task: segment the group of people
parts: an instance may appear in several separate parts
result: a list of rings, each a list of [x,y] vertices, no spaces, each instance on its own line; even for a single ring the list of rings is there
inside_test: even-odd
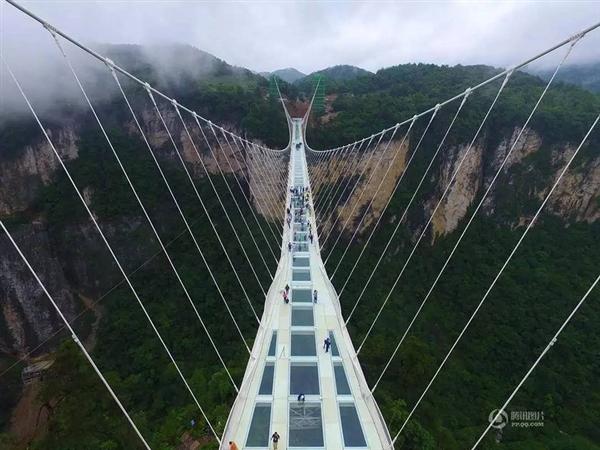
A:
[[[300,229],[304,231],[305,221],[303,217],[304,213],[309,211],[309,190],[306,187],[298,186],[289,188],[292,195],[292,206],[295,200],[300,199],[302,205],[298,209]],[[290,287],[287,283],[281,292],[284,303],[287,304],[290,302]],[[278,450],[278,443],[281,437],[276,431],[269,437],[273,444],[273,450]],[[333,343],[331,338],[328,335],[323,342],[324,353],[328,353]],[[289,206],[286,211],[286,221],[289,229],[291,228],[292,216],[292,210]],[[310,223],[305,223],[308,227],[308,237],[312,245],[314,237]],[[229,450],[240,450],[235,442],[229,440]],[[305,395],[301,392],[297,397],[297,401],[303,405],[305,401]],[[312,294],[313,302],[316,304],[318,300],[318,290],[314,289]],[[288,251],[292,252],[294,245],[291,241],[288,241]]]

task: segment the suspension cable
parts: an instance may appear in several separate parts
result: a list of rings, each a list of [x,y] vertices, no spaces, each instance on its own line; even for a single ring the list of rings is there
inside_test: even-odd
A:
[[[210,267],[208,261],[203,253],[197,240],[174,192],[164,173],[141,125],[137,116],[134,111],[115,71],[109,66],[112,75],[115,81],[143,139],[167,189],[190,236],[200,256],[210,275],[211,279],[215,285],[224,304],[238,331],[241,334],[239,327],[227,302]],[[222,241],[216,228],[209,217],[209,221],[234,274],[247,301],[251,303],[247,293]],[[246,349],[250,352],[248,344],[242,335]],[[260,321],[254,312],[255,318],[259,324]],[[204,213],[208,216],[206,208]]]
[[[319,221],[321,225],[321,233],[324,233],[324,231],[327,226],[327,218],[332,215],[335,210],[336,203],[335,200],[340,189],[344,182],[344,178],[352,178],[357,168],[356,161],[360,162],[361,158],[360,157],[363,146],[367,139],[360,141],[358,147],[352,149],[347,158],[346,162],[339,172],[336,180],[333,184],[328,199],[326,199],[325,204],[319,213],[320,218]]]
[[[488,288],[474,311],[449,350],[423,392],[402,425],[400,430],[391,443],[394,443],[402,432],[408,422],[433,383],[445,365],[446,362],[474,319],[494,287],[523,241],[531,229],[553,193],[582,147],[594,129],[600,119],[600,115],[598,115],[577,148],[560,173],[531,220],[524,231]]]
[[[360,228],[366,216],[389,173],[393,165],[394,164],[389,164],[384,174],[381,178],[376,190],[364,211],[360,220],[344,250],[333,271],[331,277],[333,279],[352,243],[357,235]],[[401,182],[419,148],[433,121],[437,115],[438,110],[435,110],[431,117],[427,126],[410,157],[408,162],[402,171],[400,178],[395,184],[394,192],[397,187]],[[403,145],[411,130],[416,120],[415,118],[411,123],[402,140],[394,157],[394,161],[402,149]],[[385,209],[379,214],[379,219],[383,216]],[[389,201],[393,195],[393,194],[387,199]],[[341,290],[339,294],[341,296]]]
[[[212,222],[212,218],[208,212],[208,209],[206,208],[189,170],[174,139],[170,130],[167,125],[155,99],[153,93],[150,89],[145,89],[153,105],[159,119],[165,130],[183,168],[201,205],[213,227],[216,228]],[[243,250],[243,246],[227,213],[224,213],[237,239],[239,245]],[[199,154],[198,155],[199,159],[209,181],[212,182],[209,174]],[[255,271],[253,271],[254,274],[260,289],[262,290],[262,285]],[[249,266],[253,269],[252,264],[244,251],[244,253]],[[175,104],[175,110],[178,111],[177,104]],[[213,183],[213,191],[217,191]],[[225,208],[221,205],[222,209]]]
[[[470,153],[486,122],[496,103],[508,82],[512,74],[510,71],[506,76],[497,92],[495,97],[483,118],[478,128],[470,142],[468,147],[455,169],[451,178],[447,184],[444,191],[439,199],[424,228],[427,229],[437,211],[451,187],[459,172]],[[384,368],[383,372],[386,371],[391,361],[402,344],[409,330],[427,301],[443,272],[444,271],[440,271],[413,318],[400,340],[392,356]],[[373,387],[373,391],[375,390],[381,378],[381,375]]]
[[[150,216],[128,174],[106,131],[81,82],[68,56],[64,50],[57,36],[50,30],[49,30],[66,62],[100,129],[107,143],[135,198],[150,226],[161,248],[187,299],[195,313],[202,327],[210,341],[233,386],[237,389],[236,384],[227,367],[218,349],[187,288],[173,262]],[[231,316],[244,344],[250,352],[244,337],[232,314]],[[214,280],[218,291],[222,295],[215,278]],[[224,297],[222,297],[224,302],[226,303]]]
[[[336,246],[344,232],[361,200],[367,189],[363,189],[360,193],[349,214],[337,236],[336,240],[329,250],[324,262],[325,265],[333,253]],[[400,126],[397,124],[392,130],[392,134],[375,165],[372,169],[364,186],[370,185],[381,163],[388,152],[391,144]],[[364,168],[363,173],[361,173],[361,177],[366,171],[370,164],[366,164]],[[358,229],[364,218],[364,213],[360,222],[355,229]],[[397,157],[399,150],[394,153],[393,161]],[[331,231],[327,237],[328,239],[331,235]],[[325,245],[326,241],[324,241],[322,245]]]
[[[198,121],[196,123],[212,156],[215,161],[229,193],[240,216],[263,264],[272,279],[273,275],[271,269],[265,259],[261,249],[258,244],[242,210],[219,164],[214,151],[206,134]],[[217,143],[216,147],[220,148],[222,154],[226,153],[219,139],[211,122],[209,126]],[[236,180],[235,173],[228,159],[227,160],[228,166]],[[190,134],[189,138],[192,139]]]
[[[272,193],[275,182],[271,176],[266,173],[260,152],[242,143],[241,144],[248,156],[247,159],[248,164],[256,172],[258,177],[263,179],[263,183],[257,183],[262,193],[261,199],[263,208],[266,212],[265,216],[269,216],[278,220],[281,216],[281,209],[279,206],[279,201],[276,194]],[[270,220],[267,221],[272,234],[274,235],[276,242],[279,242],[282,235],[279,231],[274,231],[274,227]],[[247,180],[250,185],[252,182],[248,176]],[[283,230],[283,227],[278,227],[277,230]],[[258,199],[260,197],[254,196]]]
[[[508,72],[505,77],[497,94],[480,125],[465,153],[454,172],[441,197],[429,218],[428,222],[425,226],[426,229],[435,215],[436,212],[449,189],[453,181],[470,151],[483,126],[496,103],[500,95],[507,83],[513,72]],[[363,255],[383,216],[383,212],[385,212],[399,185],[399,183],[397,183],[382,213],[379,217],[359,255],[355,262],[340,291],[340,295],[341,295],[348,283]],[[398,228],[397,226],[392,235],[394,235]],[[372,277],[372,275],[367,282],[367,285]],[[378,266],[380,261],[379,260],[377,266]],[[350,318],[349,316],[346,323]]]
[[[340,151],[338,160],[332,160],[332,167],[331,165],[332,176],[328,183],[327,190],[322,197],[320,197],[317,205],[315,205],[315,213],[320,216],[332,193],[337,182],[341,175],[342,169],[347,163],[349,155],[354,151],[358,142],[353,145]]]
[[[365,140],[367,143],[363,151],[362,147],[358,147],[352,166],[351,164],[350,176],[346,175],[347,180],[339,183],[338,189],[333,198],[333,208],[330,208],[330,212],[324,220],[325,223],[329,223],[333,217],[343,198],[346,199],[344,203],[350,198],[351,194],[347,196],[344,195],[351,184],[352,186],[352,178],[358,170],[361,164],[365,159],[365,155],[368,153],[372,154],[380,141],[373,147],[370,145],[373,143],[374,135]],[[357,183],[355,180],[351,193],[354,191],[354,187]],[[344,208],[342,205],[342,211]]]
[[[276,178],[274,173],[281,170],[272,165],[273,163],[264,150],[255,146],[242,143],[245,147],[248,153],[253,156],[250,159],[255,168],[258,168],[259,175],[269,182],[261,184],[263,191],[269,199],[270,214],[275,218],[279,218],[281,226],[279,229],[282,233],[277,233],[281,238],[283,230],[283,226],[285,218],[282,209],[281,204],[283,200],[281,194],[283,188],[280,182]]]
[[[559,336],[586,300],[589,295],[599,283],[600,279],[600,274],[599,274],[574,308],[564,321],[557,331],[553,336],[529,369],[524,375],[513,391],[494,417],[473,446],[471,450],[474,450],[480,443],[492,426],[498,419],[500,415],[506,408],[511,401],[531,374],[539,364],[544,356],[546,355],[557,341]]]
[[[267,244],[270,251],[276,262],[278,262],[278,259],[265,232],[264,231],[262,226],[250,202],[250,198],[246,194],[243,189],[241,184],[234,172],[238,186],[243,194],[246,201],[255,221],[257,224],[261,233]],[[254,190],[239,161],[234,155],[233,158],[237,163],[238,169],[244,178],[246,178],[250,195],[255,198],[256,198]],[[232,153],[234,152],[233,146],[225,133],[222,133],[225,140]],[[236,139],[232,139],[233,142],[238,152],[241,152],[241,150],[237,143]],[[277,237],[273,230],[267,224],[267,228],[270,230],[274,237],[277,241]],[[226,158],[228,158],[226,154]]]
[[[98,223],[94,215],[89,207],[57,150],[40,120],[36,112],[4,57],[0,55],[0,59],[6,67],[9,74],[27,105],[45,138],[81,202],[118,268],[139,305],[153,330],[161,343],[171,362],[175,368],[178,374],[212,432],[220,446],[221,440],[215,430],[182,372],[148,312],[115,253]]]
[[[441,150],[453,126],[469,96],[471,91],[467,89],[461,102],[451,121],[438,145],[436,150],[432,156],[428,165],[422,176],[409,201],[405,206],[402,214],[399,219],[384,248],[380,255],[376,264],[372,270],[345,323],[349,321],[366,291],[369,284],[374,276],[398,231],[406,216],[417,194],[430,171],[437,156]],[[405,168],[392,193],[388,199],[388,204],[399,186],[404,176],[408,170],[434,118],[433,114],[431,118]],[[385,212],[385,207],[380,214],[380,219]],[[348,277],[342,289],[346,287],[349,277]],[[376,227],[374,227],[370,236],[374,233]],[[357,352],[362,348],[361,344]]]
[[[371,150],[371,152],[364,166],[356,180],[345,201],[340,210],[344,210],[350,201],[359,185],[362,178],[366,172],[367,168],[370,166],[372,158],[375,154],[385,134],[380,134],[376,144]],[[341,214],[338,214],[332,225],[329,229],[327,236],[325,236],[325,242],[333,231],[341,216]],[[375,136],[373,135],[370,140],[371,142]],[[333,273],[329,279],[332,280],[333,278]],[[346,188],[350,183],[350,179]]]
[[[556,75],[570,54],[572,50],[581,37],[572,42],[564,56],[561,60],[539,97],[537,101],[503,161],[471,216],[467,224],[461,233],[451,252],[447,258],[441,270],[443,272],[473,221],[477,213],[480,209],[503,169],[510,156],[511,155],[542,101],[551,85]],[[423,229],[418,239],[413,246],[408,258],[388,293],[369,329],[360,346],[359,351],[362,347],[369,336],[376,322],[384,309],[407,266],[415,252],[418,245],[425,234],[426,229]]]
[[[106,388],[117,405],[124,415],[136,434],[142,442],[146,449],[151,450],[151,448],[145,439],[129,414],[108,382],[92,358],[68,320],[64,315],[61,309],[50,294],[22,251],[9,232],[2,221],[0,219],[0,226],[31,273],[61,319],[71,334],[72,339],[82,352],[89,363]]]
[[[227,259],[236,279],[240,285],[244,296],[252,311],[256,321],[260,323],[251,301],[243,285],[235,267],[224,244],[215,224],[201,196],[182,156],[178,146],[175,142],[171,132],[166,123],[151,90],[145,89],[153,105],[159,119],[164,128],[177,156],[180,163],[201,206],[203,211],[207,217],[212,228]],[[225,301],[228,310],[230,309]],[[208,173],[206,177],[210,179]],[[259,283],[259,287],[261,287],[260,282]]]

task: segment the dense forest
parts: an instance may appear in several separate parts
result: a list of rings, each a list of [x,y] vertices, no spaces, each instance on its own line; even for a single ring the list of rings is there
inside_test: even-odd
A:
[[[581,222],[548,214],[538,222],[461,344],[397,444],[402,449],[461,449],[471,446],[487,422],[487,414],[499,406],[595,276],[600,263],[600,222]],[[560,85],[550,91],[531,125],[543,138],[543,147],[501,180],[493,213],[479,216],[375,395],[391,432],[395,433],[524,228],[518,219],[530,215],[540,202],[534,191],[552,180],[554,164],[549,149],[559,144],[578,142],[600,108],[600,97],[572,86]],[[159,248],[96,127],[77,113],[82,129],[78,142],[79,156],[68,164],[77,181],[93,190],[92,210],[113,230],[136,286],[213,423],[222,430],[235,394]],[[125,284],[108,289],[119,274],[98,239],[91,269],[104,274],[106,290],[91,292],[101,304],[102,312],[93,355],[154,449],[176,449],[185,435],[196,439],[207,449],[217,446]],[[545,411],[542,429],[507,429],[501,436],[490,435],[481,448],[513,450],[600,450],[600,335],[600,295],[594,293],[514,402],[520,409]],[[325,83],[329,101],[323,116],[311,118],[307,139],[313,148],[333,147],[370,134],[406,118],[497,73],[497,69],[481,66],[404,65]],[[47,345],[56,360],[39,391],[39,402],[51,411],[46,433],[39,435],[29,448],[42,450],[139,449],[139,441],[75,345],[63,331]],[[116,100],[103,106],[113,141],[122,149],[124,162],[151,209],[178,268],[238,382],[242,379],[247,357],[236,331],[222,320],[224,309],[191,241],[174,210],[141,141],[119,128],[127,111]],[[268,79],[220,64],[210,77],[161,86],[206,117],[274,147],[286,146],[288,137],[281,105],[268,97]],[[423,242],[360,357],[369,382],[373,383],[465,224],[455,231]],[[59,259],[81,251],[72,237],[91,233],[89,221],[65,177],[60,175],[40,191],[34,203],[25,211],[3,218],[16,233],[34,219],[44,221],[52,241],[65,252]],[[341,302],[347,314],[428,162],[451,114],[444,109],[397,193]],[[423,202],[436,181],[432,178],[421,193],[349,327],[353,339],[359,343],[399,270],[424,219]],[[209,224],[179,168],[172,160],[166,167],[192,226],[233,306],[249,345],[256,333],[251,314],[209,230]],[[485,147],[491,149],[524,120],[544,85],[538,77],[516,72],[485,132]],[[471,98],[447,145],[467,142],[499,85],[493,84]],[[20,395],[19,365],[2,375],[0,386],[0,427],[6,431],[11,410]],[[243,258],[205,178],[197,183],[234,259]],[[0,130],[3,151],[15,156],[26,143],[15,130],[31,129],[30,140],[38,135],[29,122],[8,122]],[[310,96],[311,81],[302,80],[295,85],[280,83],[289,102]],[[360,240],[345,257],[335,284],[343,281],[360,249]],[[596,131],[577,163],[598,157],[600,134]],[[239,266],[251,298],[261,298],[248,267]],[[83,308],[75,328],[84,335],[91,329],[91,312]],[[140,63],[135,70],[160,84],[150,65]],[[19,448],[9,433],[0,434],[0,448]],[[344,236],[330,261],[336,264],[348,236]],[[259,271],[260,279],[268,282],[266,270]],[[3,356],[4,368],[15,360]],[[130,56],[127,51],[120,56],[125,63]],[[212,180],[223,188],[221,177]]]
[[[480,434],[490,412],[499,407],[596,276],[600,262],[600,223],[575,222],[567,210],[563,218],[548,214],[542,216],[514,258],[399,440],[402,449],[469,449]],[[573,86],[558,83],[548,94],[529,126],[542,137],[541,148],[501,176],[494,190],[493,208],[475,219],[375,394],[392,433],[398,429],[524,230],[523,218],[531,217],[541,200],[539,193],[551,183],[558,167],[552,153],[580,140],[600,110],[600,97]],[[482,448],[529,449],[600,449],[599,367],[596,349],[600,342],[594,332],[600,321],[599,295],[596,291],[513,402],[512,409],[544,411],[544,426],[536,429],[508,428],[501,434],[490,433]],[[306,137],[313,148],[331,148],[370,134],[421,111],[499,72],[489,67],[402,65],[350,80],[324,80],[330,104],[321,117],[314,117]],[[466,217],[452,233],[422,241],[360,355],[370,385],[376,380],[466,224]],[[355,342],[360,343],[413,247],[427,214],[423,209],[437,185],[433,174],[421,189],[408,213],[407,226],[401,227],[348,327]],[[456,107],[441,112],[412,164],[341,299],[345,315],[350,312],[451,119]],[[501,97],[484,130],[484,171],[491,171],[494,159],[493,149],[518,126],[524,122],[545,84],[538,78],[517,71]],[[445,148],[469,142],[502,80],[471,96],[446,141]],[[333,282],[340,289],[364,243],[360,238],[351,245]],[[596,129],[577,161],[574,170],[599,157],[600,133]],[[347,233],[335,248],[327,266],[330,272],[337,266],[351,233]],[[426,124],[416,124],[418,137]]]

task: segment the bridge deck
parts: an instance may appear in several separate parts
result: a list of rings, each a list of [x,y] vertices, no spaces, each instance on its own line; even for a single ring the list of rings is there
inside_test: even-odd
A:
[[[273,283],[268,293],[261,323],[239,393],[226,424],[222,448],[227,450],[229,441],[235,441],[240,448],[272,448],[271,435],[276,431],[281,437],[278,448],[308,449],[323,448],[331,449],[356,448],[382,449],[390,447],[391,439],[377,406],[370,394],[349,336],[344,325],[337,295],[328,277],[321,259],[311,196],[309,212],[300,217],[300,211],[293,207],[293,195],[288,191],[287,205],[292,205],[293,218],[291,228],[286,225],[281,250],[281,257]],[[292,132],[289,185],[310,190],[303,138],[302,119],[292,119]],[[283,302],[282,292],[287,283],[290,287],[290,304]],[[332,347],[328,353],[323,347],[326,336],[332,337]],[[312,229],[315,241],[311,244],[308,235],[308,225]],[[319,300],[313,303],[313,292],[316,288]],[[298,394],[304,394],[305,402],[298,401]],[[288,251],[288,242],[293,244],[293,251]]]

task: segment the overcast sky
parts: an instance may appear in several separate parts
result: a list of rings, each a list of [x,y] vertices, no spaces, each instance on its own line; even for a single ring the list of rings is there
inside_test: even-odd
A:
[[[336,64],[350,64],[374,71],[382,67],[409,62],[428,62],[448,64],[468,64],[481,63],[503,66],[512,65],[550,46],[600,20],[600,1],[526,2],[522,1],[466,2],[414,1],[410,2],[290,1],[239,1],[235,2],[171,1],[75,1],[39,0],[20,3],[72,36],[87,42],[154,44],[160,42],[187,43],[213,54],[230,63],[258,71],[267,71],[292,66],[306,73]],[[2,45],[8,57],[40,49],[40,41],[47,40],[47,33],[11,6],[0,0]],[[600,29],[585,39],[572,57],[571,62],[583,62],[600,59]],[[551,65],[555,58],[548,58],[543,64]]]

